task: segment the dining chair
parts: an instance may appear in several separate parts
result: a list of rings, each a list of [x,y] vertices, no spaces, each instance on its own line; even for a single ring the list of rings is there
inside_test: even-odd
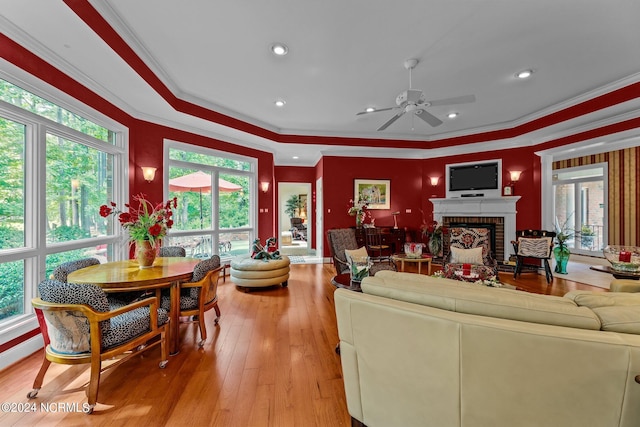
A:
[[[41,282],[38,286],[40,297],[32,299],[32,305],[42,311],[49,337],[49,342],[46,346],[44,360],[33,384],[33,390],[26,395],[30,399],[34,399],[41,388],[48,368],[52,362],[62,364],[74,365],[86,363],[90,364],[90,376],[87,391],[89,408],[87,413],[92,413],[97,402],[102,362],[117,356],[123,356],[103,369],[110,369],[119,365],[134,356],[159,344],[161,348],[161,359],[159,367],[164,368],[168,361],[168,352],[165,329],[168,319],[168,312],[157,307],[157,299],[153,297],[129,304],[115,300],[108,300],[106,294],[99,286],[92,284],[65,283],[52,279]],[[159,340],[149,341],[159,337]]]
[[[379,260],[387,260],[391,255],[390,250],[390,245],[384,243],[383,240],[381,229],[376,227],[364,227],[365,236],[365,240],[367,251],[372,258]]]
[[[190,320],[181,320],[181,323],[198,323],[200,331],[201,339],[198,343],[200,347],[204,346],[207,336],[205,321],[205,312],[213,308],[216,313],[216,317],[213,322],[218,325],[221,314],[218,304],[217,288],[220,274],[223,270],[224,266],[222,266],[218,255],[213,255],[211,258],[201,261],[195,266],[191,281],[180,283],[180,299],[179,316],[182,318],[188,318]],[[161,306],[168,311],[171,303],[169,295],[163,293]]]
[[[98,259],[94,258],[82,258],[80,259],[71,261],[63,263],[57,266],[54,270],[51,278],[58,281],[66,283],[67,281],[68,274],[80,269],[101,263]]]
[[[158,255],[160,257],[186,257],[186,252],[185,248],[178,246],[168,246],[164,247],[160,247]]]

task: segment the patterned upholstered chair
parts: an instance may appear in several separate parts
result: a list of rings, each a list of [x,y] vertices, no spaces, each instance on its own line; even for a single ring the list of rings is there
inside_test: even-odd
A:
[[[186,257],[186,251],[183,247],[177,246],[169,246],[165,247],[160,247],[158,256],[161,257]]]
[[[446,277],[453,277],[456,271],[461,271],[464,264],[471,264],[475,273],[477,273],[482,279],[498,275],[497,261],[493,258],[491,250],[490,230],[486,228],[461,228],[455,227],[449,229],[449,248],[447,253],[444,258],[443,270]]]
[[[94,265],[96,265],[100,263],[98,259],[94,258],[83,258],[77,260],[66,262],[62,264],[55,268],[52,274],[52,279],[62,282],[66,283],[68,274],[80,269]]]
[[[291,226],[290,232],[292,233],[294,240],[307,240],[307,228],[302,219],[297,217],[290,218]]]
[[[327,238],[334,266],[336,270],[336,274],[348,273],[350,269],[345,250],[359,250],[354,228],[344,228],[342,229],[332,229],[327,231]],[[396,270],[396,266],[391,259],[372,263],[369,274],[374,275],[377,271],[384,270]]]
[[[157,308],[157,299],[152,297],[129,304],[113,300],[109,301],[104,291],[98,285],[66,283],[55,280],[46,280],[37,285],[41,297],[32,300],[32,305],[42,311],[49,337],[49,342],[45,349],[45,357],[33,385],[33,390],[26,396],[31,399],[35,398],[43,383],[44,377],[51,362],[72,365],[86,363],[91,363],[90,379],[87,392],[90,414],[96,405],[101,371],[101,362],[119,355],[125,355],[118,361],[107,368],[116,366],[133,356],[158,344],[162,347],[160,367],[164,368],[168,360],[165,330],[168,319],[168,311]],[[147,345],[150,340],[159,336],[159,340]]]
[[[198,343],[199,346],[204,346],[207,336],[204,313],[212,308],[216,311],[216,317],[214,322],[217,326],[221,313],[218,304],[217,288],[220,275],[222,268],[219,255],[213,255],[211,258],[203,260],[195,266],[192,278],[190,282],[184,282],[180,284],[180,317],[193,319],[188,321],[181,321],[182,323],[195,322],[199,324],[201,339]],[[163,293],[161,306],[168,311],[170,307],[170,298],[168,294]]]
[[[556,236],[556,232],[543,230],[518,230],[516,233],[516,240],[511,242],[516,254],[516,266],[514,272],[514,279],[521,274],[525,259],[529,258],[542,260],[544,266],[546,279],[549,285],[553,279],[553,275],[550,267],[549,262],[554,245],[554,239]]]

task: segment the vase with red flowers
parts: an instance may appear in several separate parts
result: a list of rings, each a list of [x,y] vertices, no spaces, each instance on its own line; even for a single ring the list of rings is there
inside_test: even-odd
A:
[[[177,197],[163,203],[153,206],[142,193],[132,198],[137,205],[124,204],[128,211],[120,211],[114,202],[100,206],[100,215],[105,218],[112,215],[117,218],[120,224],[128,234],[128,241],[135,244],[135,254],[141,269],[152,266],[156,256],[159,245],[162,239],[173,224],[172,218],[173,214],[172,209],[177,208]]]
[[[431,223],[423,223],[421,227],[422,234],[427,238],[429,250],[433,257],[438,257],[442,256],[443,243],[443,239],[444,235],[448,232],[447,228],[440,224],[436,221],[432,221]]]

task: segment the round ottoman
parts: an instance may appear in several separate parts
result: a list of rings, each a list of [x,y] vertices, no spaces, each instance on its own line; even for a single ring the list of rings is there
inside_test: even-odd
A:
[[[283,255],[281,260],[268,260],[254,259],[248,256],[232,258],[230,272],[231,280],[237,285],[245,288],[266,287],[280,284],[284,287],[288,286],[288,282],[290,267],[290,261],[288,257]]]

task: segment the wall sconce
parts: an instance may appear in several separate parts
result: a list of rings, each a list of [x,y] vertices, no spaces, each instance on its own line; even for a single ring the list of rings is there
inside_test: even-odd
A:
[[[155,173],[157,168],[153,167],[147,167],[141,166],[141,168],[143,172],[143,176],[145,180],[149,183],[153,181],[155,177]]]
[[[510,171],[510,179],[512,183],[514,183],[518,181],[522,172],[523,171]]]
[[[269,182],[265,181],[261,182],[260,184],[262,192],[266,193],[268,191],[269,187]]]
[[[439,177],[430,177],[430,182],[433,187],[437,186],[439,181]]]

